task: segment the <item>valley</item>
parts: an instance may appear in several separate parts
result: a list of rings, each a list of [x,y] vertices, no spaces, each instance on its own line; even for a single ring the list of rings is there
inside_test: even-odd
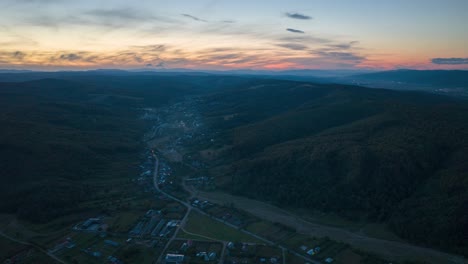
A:
[[[92,143],[88,149],[107,155],[100,160],[107,163],[86,174],[70,165],[62,167],[67,173],[48,172],[37,184],[54,183],[45,191],[72,194],[75,187],[83,188],[68,212],[62,215],[54,215],[54,203],[65,195],[58,193],[42,205],[51,212],[29,210],[27,215],[10,210],[3,210],[0,226],[4,239],[24,245],[14,253],[8,253],[6,259],[27,263],[38,257],[54,259],[62,263],[160,263],[180,259],[187,263],[444,263],[462,264],[467,261],[456,253],[446,253],[398,235],[392,227],[393,213],[401,201],[430,193],[412,192],[420,186],[430,186],[437,177],[429,180],[419,175],[430,170],[442,180],[445,165],[457,162],[465,150],[466,123],[462,121],[465,116],[467,107],[464,101],[414,92],[405,93],[348,86],[307,84],[300,82],[229,77],[229,86],[219,77],[191,77],[190,82],[199,84],[195,88],[179,77],[146,77],[139,88],[126,90],[120,85],[107,87],[114,95],[108,97],[102,89],[94,86],[103,84],[104,77],[90,77],[78,93],[60,94],[53,90],[68,85],[72,92],[77,84],[72,76],[62,81],[46,81],[9,84],[3,91],[4,96],[17,96],[26,91],[36,93],[36,87],[50,87],[53,96],[65,97],[74,108],[57,105],[47,96],[21,98],[15,107],[26,107],[32,103],[62,117],[61,122],[44,122],[50,124],[73,126],[79,121],[93,132],[91,142],[110,143],[108,148]],[[353,181],[364,175],[370,178],[371,188],[380,188],[384,207],[377,208],[363,200],[374,193],[353,193]],[[404,164],[396,172],[416,178],[398,178],[399,190],[385,190],[379,180],[391,181],[394,170],[389,164]],[[367,159],[379,160],[382,152],[387,160],[379,170],[367,167]],[[335,206],[343,191],[352,198],[345,203],[352,211]],[[452,131],[438,130],[441,124],[425,122],[430,114]],[[433,154],[441,149],[447,157],[436,166]],[[428,137],[435,143],[432,147],[419,145],[418,137]],[[303,196],[303,202],[293,197],[304,191],[299,186],[306,186],[313,194]],[[11,185],[19,191],[9,192],[12,197],[21,197],[21,185]],[[98,154],[80,155],[72,161],[81,162]],[[329,201],[314,204],[308,201],[320,200],[315,194],[326,196]],[[393,146],[377,144],[388,137],[392,137]],[[9,122],[23,119],[19,116],[7,115]],[[135,77],[119,77],[123,83],[133,81]],[[424,152],[423,159],[412,160],[415,154]],[[95,112],[74,110],[92,106]],[[321,164],[324,152],[331,164]],[[447,215],[446,219],[461,221],[456,215]],[[28,205],[28,200],[18,200],[19,207]],[[401,159],[396,160],[392,149],[399,151]],[[310,153],[311,164],[307,164],[304,153]],[[355,200],[370,206],[355,207]],[[65,134],[60,142],[75,138]],[[450,206],[459,206],[452,196]],[[458,249],[449,251],[463,252],[463,242]],[[104,132],[114,137],[103,140]],[[75,149],[66,149],[68,154],[76,154]],[[57,135],[40,132],[35,136]],[[458,163],[459,170],[463,172],[464,163]],[[113,113],[113,120],[102,114]],[[132,142],[132,148],[120,146]],[[172,86],[171,95],[164,92]],[[64,108],[72,116],[63,115]],[[29,191],[32,198],[39,194]],[[59,131],[71,131],[60,126]],[[432,132],[426,134],[421,127]],[[47,163],[43,165],[73,163]],[[264,181],[267,174],[271,182]]]

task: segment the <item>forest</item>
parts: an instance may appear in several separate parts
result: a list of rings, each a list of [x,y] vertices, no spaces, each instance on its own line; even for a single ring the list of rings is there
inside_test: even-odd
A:
[[[462,99],[417,92],[404,92],[339,85],[307,84],[298,82],[276,81],[262,81],[245,88],[217,93],[206,98],[202,108],[213,129],[218,130],[224,143],[232,148],[221,157],[213,170],[217,173],[222,172],[224,180],[222,188],[233,193],[272,202],[285,208],[292,207],[335,213],[351,220],[386,223],[399,236],[416,243],[468,255],[468,191],[468,121],[468,103]]]

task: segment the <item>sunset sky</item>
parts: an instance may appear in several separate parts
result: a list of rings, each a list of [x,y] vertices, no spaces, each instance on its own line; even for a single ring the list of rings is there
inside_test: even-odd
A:
[[[283,0],[231,1],[163,0],[139,1],[113,0],[0,0],[0,68],[44,70],[115,68],[147,68],[152,69],[167,68],[216,69],[222,70],[241,69],[383,69],[413,68],[420,69],[468,69],[468,0]]]

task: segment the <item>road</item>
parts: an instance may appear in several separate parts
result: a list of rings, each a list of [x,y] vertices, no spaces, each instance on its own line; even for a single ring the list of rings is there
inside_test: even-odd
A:
[[[50,257],[59,263],[68,264],[54,255],[43,249],[37,245],[34,244],[29,242],[19,240],[9,236],[2,232],[0,232],[0,236],[1,236],[14,242],[25,245],[30,246],[43,253]]]
[[[160,255],[155,263],[162,263],[162,260],[164,256],[164,254],[169,246],[174,240],[176,237],[178,233],[180,228],[184,226],[186,222],[192,208],[189,204],[163,191],[159,188],[158,181],[159,162],[159,158],[153,152],[153,156],[155,160],[155,162],[153,176],[153,184],[157,192],[161,193],[165,195],[171,199],[176,201],[182,204],[187,207],[187,210],[183,218],[177,227],[174,233],[170,239],[166,244]]]
[[[246,211],[257,217],[270,221],[274,221],[294,228],[300,233],[312,236],[321,237],[327,236],[335,240],[339,240],[357,247],[383,256],[392,259],[398,258],[396,260],[410,259],[416,257],[435,264],[464,264],[468,263],[466,259],[462,257],[445,253],[432,249],[420,247],[402,242],[384,240],[370,237],[339,228],[319,224],[307,221],[299,216],[285,210],[261,201],[251,199],[220,192],[202,192],[198,191],[197,196],[201,199],[208,200],[219,204],[232,203],[238,208]]]
[[[217,218],[215,218],[203,211],[197,208],[193,207],[192,206],[193,210],[194,210],[204,215],[209,217],[214,220],[215,220],[249,235],[258,239],[264,242],[268,245],[275,245],[275,242],[264,238],[256,234],[251,232],[244,229],[240,229],[236,226]],[[321,264],[322,262],[308,258],[292,249],[289,249],[283,246],[277,246],[283,251],[289,251],[291,255],[292,254],[308,262],[316,264]],[[190,197],[198,196],[199,192],[198,191],[193,189],[186,185],[185,180],[182,181],[182,186],[185,190],[189,192],[191,196]],[[210,201],[213,202],[213,200],[207,199],[199,196],[199,197]],[[223,203],[218,203],[221,204],[225,204]]]
[[[244,229],[240,229],[236,226],[226,222],[222,220],[211,216],[205,212],[178,198],[170,194],[165,192],[159,188],[158,181],[159,160],[157,155],[153,154],[155,161],[153,176],[153,183],[154,187],[158,192],[163,194],[169,198],[182,204],[187,207],[187,211],[170,240],[166,244],[161,254],[155,263],[162,263],[162,259],[167,249],[171,243],[175,240],[177,235],[181,228],[185,226],[186,222],[191,210],[197,211],[199,213],[209,217],[215,220],[249,235],[254,237],[264,242],[269,245],[276,245],[273,241],[268,240]],[[316,264],[322,264],[322,262],[317,261],[304,256],[290,249],[288,249],[282,246],[278,247],[283,251],[288,251],[298,257],[303,259],[308,262]],[[191,194],[191,197],[193,197],[193,190],[188,189],[183,180],[183,188]],[[221,263],[224,253],[226,245],[225,244],[226,241],[222,241],[224,246],[223,247],[223,252],[221,256],[220,263]],[[195,234],[199,236],[201,235]],[[217,241],[219,240],[213,239]]]

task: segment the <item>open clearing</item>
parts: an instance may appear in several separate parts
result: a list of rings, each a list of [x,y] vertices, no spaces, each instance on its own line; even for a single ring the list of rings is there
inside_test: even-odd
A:
[[[191,233],[197,234],[219,240],[224,241],[249,242],[263,244],[263,242],[242,232],[210,218],[211,217],[206,216],[194,211],[192,211],[189,216],[188,220],[185,227],[185,230]]]

